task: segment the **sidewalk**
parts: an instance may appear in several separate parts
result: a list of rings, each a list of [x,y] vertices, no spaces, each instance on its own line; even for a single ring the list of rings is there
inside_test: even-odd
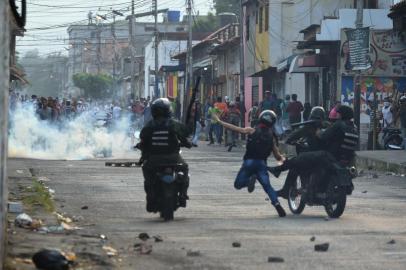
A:
[[[357,152],[357,164],[358,168],[369,169],[372,167],[373,170],[388,172],[391,172],[399,174],[406,174],[406,151],[398,150],[400,151],[392,151],[383,150],[379,151],[361,151]]]
[[[406,151],[401,150],[397,151],[378,150],[376,151],[358,151],[356,160],[358,169],[370,169],[378,171],[386,172],[390,172],[398,174],[406,174]],[[281,143],[280,148],[287,156],[292,156],[296,155],[295,147]]]

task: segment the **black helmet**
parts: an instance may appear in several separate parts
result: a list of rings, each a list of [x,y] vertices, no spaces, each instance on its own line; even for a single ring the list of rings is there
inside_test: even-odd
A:
[[[171,116],[171,106],[170,101],[166,98],[159,98],[154,101],[151,106],[151,113],[153,118],[157,118],[161,117],[168,118]]]
[[[259,123],[261,123],[267,126],[268,127],[272,127],[276,121],[277,117],[277,115],[271,110],[264,110],[259,116]]]
[[[352,108],[348,106],[344,105],[341,105],[337,110],[337,114],[338,112],[341,116],[341,119],[344,120],[352,120],[350,119],[354,118],[354,112]]]
[[[401,102],[399,103],[405,103],[406,101],[406,96],[402,96],[399,101]]]
[[[324,108],[320,106],[313,107],[310,113],[309,119],[311,120],[324,121],[326,117],[325,118],[326,114]]]

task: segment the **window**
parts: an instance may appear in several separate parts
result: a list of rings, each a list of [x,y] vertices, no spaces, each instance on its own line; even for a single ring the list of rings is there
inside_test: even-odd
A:
[[[265,31],[268,31],[269,27],[269,5],[268,3],[265,7],[265,25],[264,27]]]
[[[260,7],[259,14],[259,33],[262,33],[263,29],[263,7]]]

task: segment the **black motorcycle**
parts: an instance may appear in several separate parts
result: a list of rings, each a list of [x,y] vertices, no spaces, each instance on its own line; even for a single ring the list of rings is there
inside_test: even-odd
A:
[[[185,176],[183,172],[184,164],[169,164],[167,165],[160,165],[159,167],[155,167],[156,171],[153,181],[155,204],[160,215],[165,221],[169,221],[174,219],[174,213],[180,206],[180,194],[181,190],[182,182]]]
[[[319,205],[324,207],[329,217],[334,218],[338,218],[343,214],[346,204],[346,199],[347,195],[351,195],[354,188],[352,181],[352,179],[356,177],[357,172],[355,167],[351,167],[349,162],[343,162],[341,163],[334,164],[336,173],[337,174],[333,175],[323,168],[301,174],[289,188],[288,199],[289,208],[293,214],[301,214],[303,211],[306,205],[311,206]],[[307,148],[304,142],[295,142],[296,148],[297,150],[301,149],[302,151]]]
[[[384,128],[383,133],[384,150],[400,150],[404,149],[402,135],[400,129],[394,128]]]

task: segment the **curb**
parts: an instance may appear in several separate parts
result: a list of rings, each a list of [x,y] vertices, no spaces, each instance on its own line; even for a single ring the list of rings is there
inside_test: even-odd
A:
[[[360,156],[357,155],[356,160],[357,167],[363,169],[372,169],[378,171],[385,172],[389,172],[399,174],[406,174],[406,164],[389,162],[388,161],[376,159]]]
[[[397,174],[406,174],[406,163],[396,163],[388,161],[361,156],[357,154],[356,159],[356,164],[358,169],[370,170],[370,169],[383,172],[389,172]],[[296,156],[296,151],[294,146],[288,145],[280,142],[279,149],[287,156]]]

